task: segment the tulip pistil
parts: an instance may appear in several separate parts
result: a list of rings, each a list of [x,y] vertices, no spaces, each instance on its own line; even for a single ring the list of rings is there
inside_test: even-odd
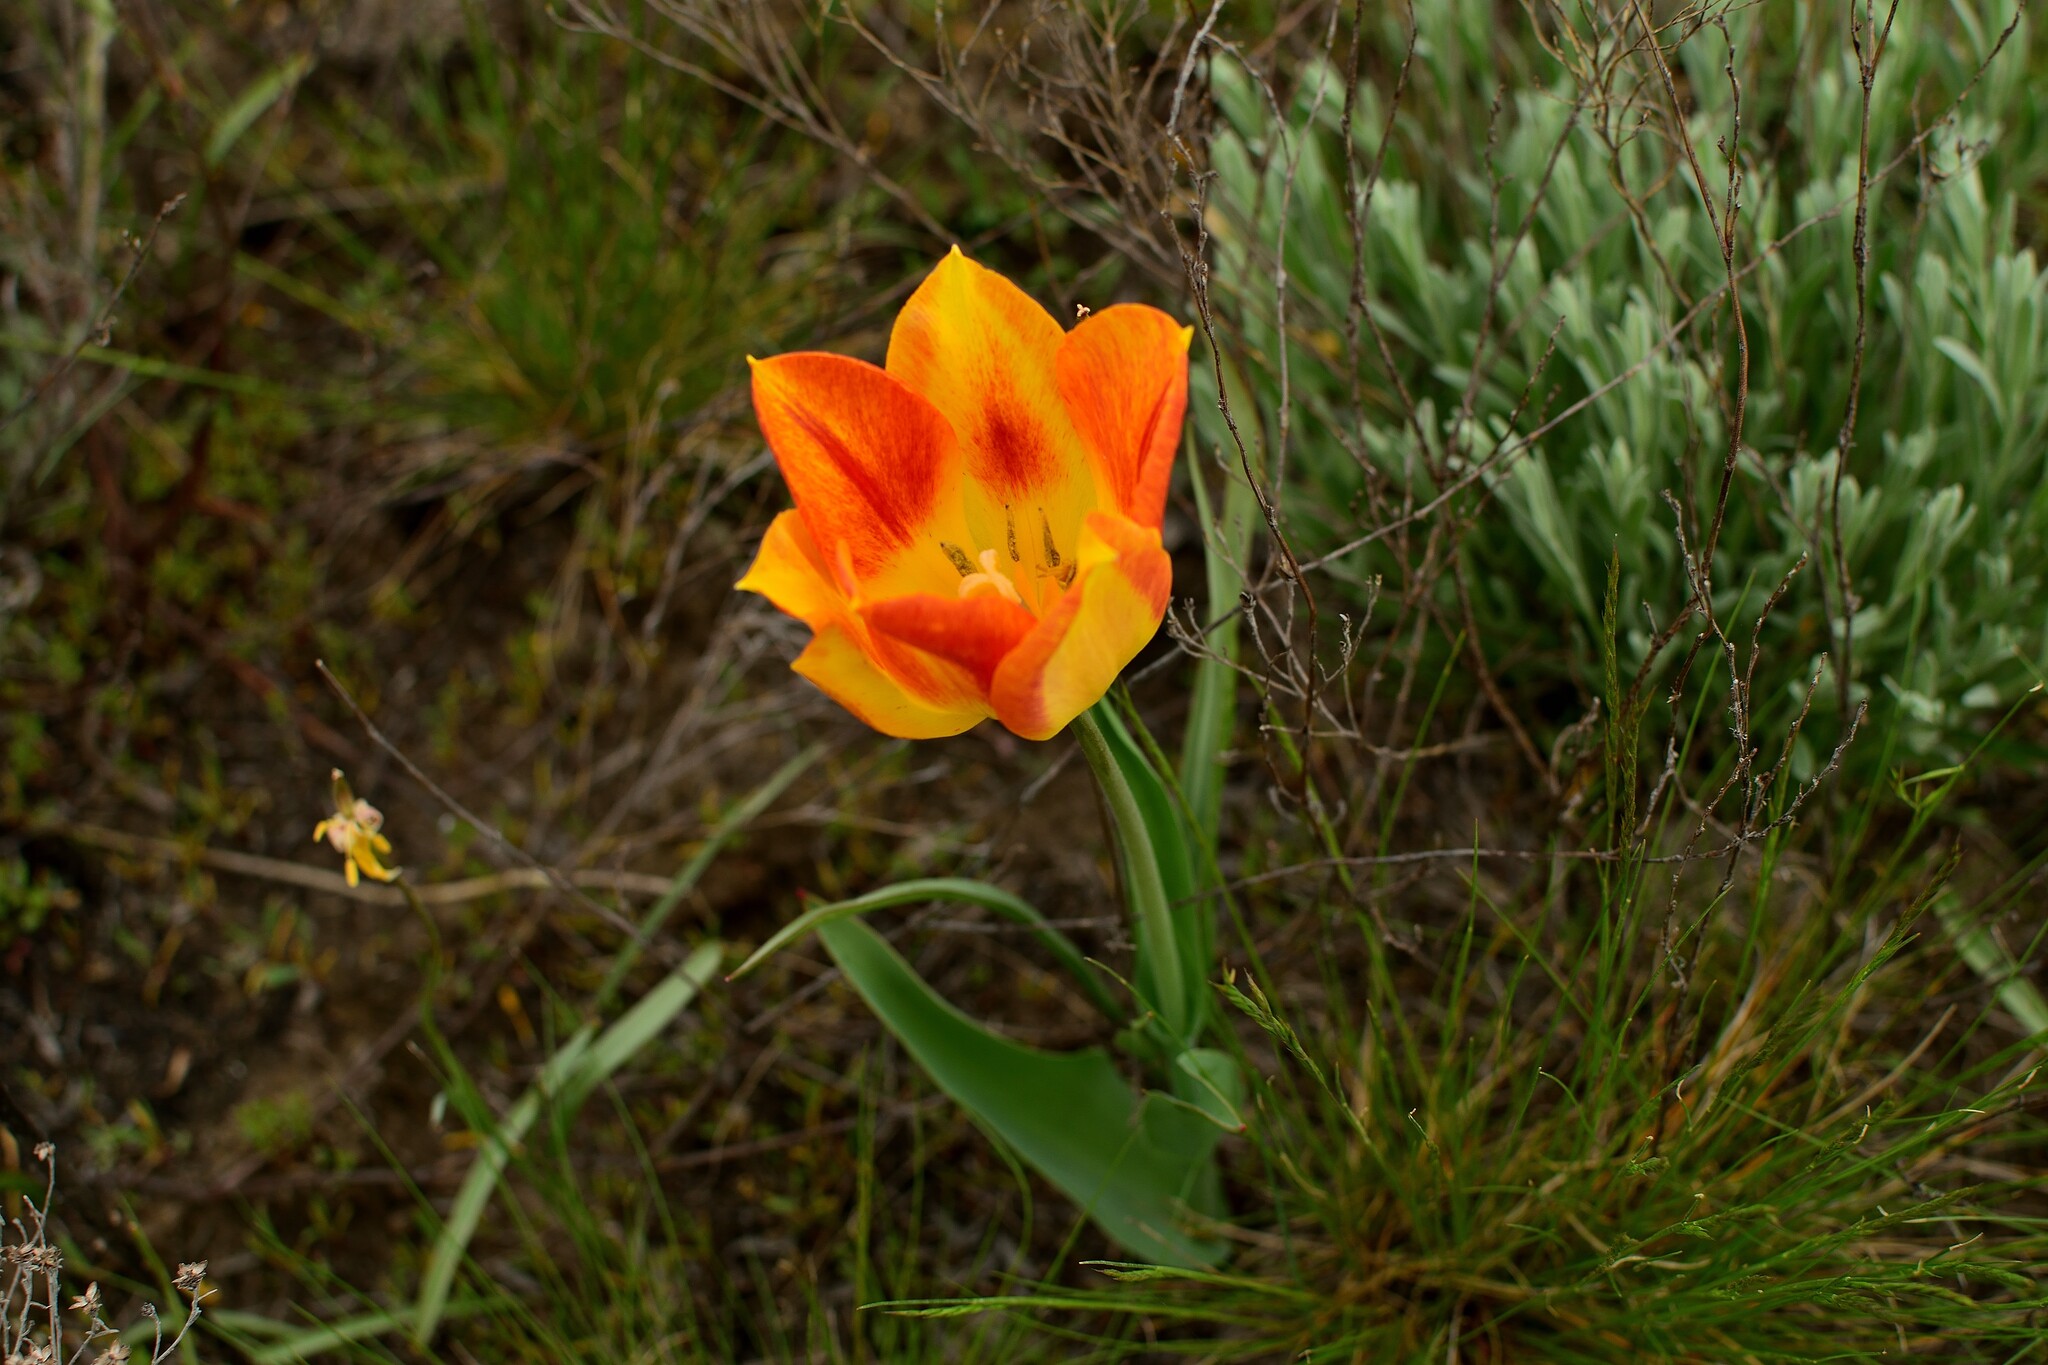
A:
[[[996,550],[982,550],[979,557],[980,570],[964,573],[959,586],[959,596],[963,599],[970,597],[978,590],[985,588],[992,589],[1015,605],[1026,606],[1019,591],[1008,575],[998,570]],[[955,555],[965,556],[955,547],[948,545],[949,558]],[[956,567],[961,567],[960,559],[955,559]]]

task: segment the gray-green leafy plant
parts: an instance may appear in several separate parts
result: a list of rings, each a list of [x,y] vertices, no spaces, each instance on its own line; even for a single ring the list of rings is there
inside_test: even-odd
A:
[[[1471,522],[1458,549],[1474,627],[1492,654],[1567,680],[1595,655],[1607,606],[1606,567],[1618,555],[1620,651],[1631,670],[1649,656],[1707,556],[1716,615],[1746,622],[1804,558],[1760,637],[1765,659],[1750,689],[1761,720],[1795,716],[1820,672],[1792,771],[1815,772],[1859,700],[1896,704],[1907,755],[1949,759],[2038,676],[2048,645],[2039,567],[2048,551],[2048,273],[2018,239],[2017,200],[2037,168],[2038,99],[2026,75],[2027,21],[1997,4],[1903,2],[1893,12],[1699,4],[1660,19],[1661,67],[1629,6],[1528,9],[1535,42],[1504,43],[1481,7],[1417,3],[1412,37],[1390,13],[1373,74],[1347,93],[1339,49],[1282,101],[1234,60],[1212,64],[1219,119],[1209,197],[1217,286],[1245,337],[1256,407],[1289,421],[1283,504],[1304,560],[1333,556],[1403,510],[1442,499]],[[1396,569],[1383,540],[1331,559],[1330,573],[1360,586]],[[1869,256],[1859,303],[1856,253]]]

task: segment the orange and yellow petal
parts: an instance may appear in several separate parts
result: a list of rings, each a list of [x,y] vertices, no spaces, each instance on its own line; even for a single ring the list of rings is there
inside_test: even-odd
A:
[[[1116,305],[1090,315],[1065,336],[1057,356],[1057,380],[1061,396],[1090,457],[1101,496],[1098,505],[1112,508],[1142,526],[1160,526],[1185,413],[1188,387],[1188,348],[1193,332],[1159,310],[1141,305]]]
[[[1105,693],[1121,671],[1158,631],[1171,590],[1171,561],[1162,546],[1159,531],[1114,513],[1094,512],[1087,517],[1080,536],[1078,572],[1074,584],[999,665],[989,691],[996,718],[1015,733],[1027,739],[1049,739]]]
[[[972,689],[960,689],[951,696],[932,700],[915,695],[875,662],[846,627],[830,624],[816,632],[812,641],[791,667],[864,724],[889,736],[908,739],[938,738],[962,733],[989,716],[989,708]]]
[[[963,445],[969,524],[982,548],[1005,545],[1015,535],[1028,550],[1048,529],[1056,543],[1072,550],[1082,518],[1094,504],[1094,489],[1084,450],[1060,396],[1055,363],[1066,334],[1048,312],[1009,280],[968,260],[956,246],[908,299],[894,324],[886,361],[886,371],[932,404],[950,423]]]
[[[753,399],[759,423],[807,527],[828,565],[845,558],[862,585],[910,576],[887,585],[896,592],[910,588],[924,574],[941,586],[951,569],[937,542],[966,535],[961,509],[962,455],[954,430],[940,410],[880,368],[852,358],[822,353],[796,353],[753,362]]]
[[[1002,661],[1032,632],[1038,621],[1028,610],[1000,596],[987,593],[967,598],[919,594],[873,602],[861,607],[861,615],[876,632],[963,668],[986,693]]]
[[[878,636],[867,625],[826,563],[799,512],[782,512],[770,526],[753,563],[736,587],[764,596],[779,609],[810,626],[815,638],[792,667],[871,727],[899,737],[920,738],[959,733],[989,715],[984,686],[943,661],[927,657],[902,642]]]
[[[768,527],[753,563],[735,587],[767,598],[776,608],[816,629],[840,619],[849,609],[846,592],[835,580],[799,510],[781,512]]]

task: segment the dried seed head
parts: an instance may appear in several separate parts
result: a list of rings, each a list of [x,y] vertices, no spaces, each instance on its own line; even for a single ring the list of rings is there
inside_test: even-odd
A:
[[[59,1250],[39,1241],[5,1247],[5,1259],[9,1265],[36,1274],[54,1275],[62,1267],[62,1256]]]

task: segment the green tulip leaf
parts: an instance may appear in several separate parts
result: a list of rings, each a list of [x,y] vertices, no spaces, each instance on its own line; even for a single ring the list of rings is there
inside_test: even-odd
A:
[[[881,936],[858,918],[844,917],[817,924],[816,934],[868,1005],[945,1093],[1082,1208],[1108,1237],[1132,1254],[1170,1265],[1211,1266],[1222,1260],[1224,1245],[1190,1230],[1190,1222],[1221,1210],[1221,1191],[1213,1154],[1222,1132],[1206,1115],[1169,1096],[1138,1093],[1098,1047],[1056,1054],[1024,1046],[988,1031],[940,997]]]
[[[1128,1012],[1103,983],[1101,976],[1071,940],[1048,923],[1040,912],[1017,896],[985,882],[959,878],[928,878],[902,882],[859,897],[813,905],[772,935],[726,978],[731,982],[751,972],[770,956],[829,923],[884,908],[937,901],[950,901],[979,906],[1032,929],[1046,948],[1059,960],[1107,1017],[1121,1021]]]
[[[1142,914],[1133,917],[1138,950],[1136,979],[1141,995],[1155,1003],[1163,1019],[1183,1046],[1199,1036],[1207,1014],[1206,982],[1211,970],[1214,910],[1209,898],[1196,896],[1197,881],[1187,826],[1174,796],[1112,705],[1104,700],[1086,715],[1097,723],[1102,738],[1135,803],[1157,872],[1165,903],[1157,920],[1164,932],[1155,932],[1153,918]],[[1119,830],[1119,853],[1127,859],[1137,845],[1128,831]],[[1125,865],[1125,886],[1135,891],[1142,881]]]

